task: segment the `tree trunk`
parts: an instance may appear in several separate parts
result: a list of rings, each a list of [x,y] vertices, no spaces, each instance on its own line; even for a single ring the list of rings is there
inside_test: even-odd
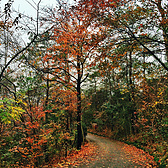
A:
[[[78,150],[81,149],[82,142],[83,138],[82,137],[81,122],[81,76],[82,78],[80,63],[80,59],[78,55],[77,57],[77,70],[78,74],[77,83],[77,148]]]
[[[129,97],[130,100],[129,101],[134,103],[134,89],[132,79],[132,51],[130,51],[129,56],[129,78],[130,92],[130,99]],[[134,123],[134,118],[135,120],[134,115],[134,111],[131,115],[131,120],[132,130],[133,134],[135,134]]]
[[[47,76],[47,83],[46,94],[45,107],[46,108],[48,108],[49,94],[49,80]],[[48,123],[48,111],[47,113],[46,111],[45,116],[46,123]]]

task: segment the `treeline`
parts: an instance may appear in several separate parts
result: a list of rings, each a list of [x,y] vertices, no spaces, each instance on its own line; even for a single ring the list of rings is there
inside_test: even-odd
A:
[[[117,74],[118,78],[118,82],[117,86],[114,86],[115,83],[111,77],[109,81],[107,80],[99,81],[98,76],[96,78],[98,84],[90,83],[90,87],[85,90],[86,99],[90,101],[90,106],[86,109],[83,115],[83,120],[91,132],[101,135],[107,136],[113,139],[117,139],[134,145],[148,152],[153,156],[160,167],[166,167],[167,161],[167,145],[168,133],[167,124],[168,120],[167,115],[167,96],[168,92],[167,85],[167,76],[161,76],[153,78],[142,78],[141,81],[133,85],[131,89],[124,79],[120,77],[120,73],[124,73],[121,71]],[[111,90],[107,84],[107,81],[111,82],[112,89]],[[93,127],[93,123],[98,125],[97,127]],[[90,81],[94,81],[93,79]]]

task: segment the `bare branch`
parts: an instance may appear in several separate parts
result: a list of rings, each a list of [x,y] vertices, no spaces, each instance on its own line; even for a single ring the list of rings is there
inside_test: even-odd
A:
[[[28,45],[15,54],[5,66],[2,70],[0,74],[0,82],[2,79],[3,74],[6,69],[11,63],[12,61],[16,59],[19,55],[30,47],[33,42],[34,44],[36,37],[37,39],[38,35],[35,35],[33,39],[32,39],[30,43],[28,43]],[[48,30],[41,34],[44,34],[53,28],[53,25],[52,27],[48,29]]]

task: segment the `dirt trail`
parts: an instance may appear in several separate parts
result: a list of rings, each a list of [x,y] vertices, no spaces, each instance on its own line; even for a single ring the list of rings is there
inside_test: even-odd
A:
[[[84,148],[79,151],[79,153],[73,155],[68,157],[65,161],[52,167],[53,168],[57,167],[58,168],[156,168],[155,163],[153,160],[153,157],[141,150],[133,146],[125,144],[125,143],[98,136],[90,134],[87,135],[87,140],[90,141]]]
[[[97,136],[90,134],[88,134],[87,137],[88,140],[94,143],[96,143],[97,146],[98,144],[98,154],[93,162],[87,165],[79,166],[79,168],[141,168],[139,167],[144,168],[146,167],[146,163],[142,162],[144,161],[136,163],[136,158],[133,159],[133,156],[129,152],[125,152],[124,148],[126,144],[118,141],[113,140],[109,140],[109,139]],[[136,156],[138,157],[142,157],[142,155],[140,156]]]

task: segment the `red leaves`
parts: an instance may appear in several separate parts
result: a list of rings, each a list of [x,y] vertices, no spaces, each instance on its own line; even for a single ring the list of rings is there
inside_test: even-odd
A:
[[[73,92],[69,89],[66,90],[58,88],[54,88],[57,90],[53,90],[52,97],[53,101],[54,99],[56,103],[56,108],[58,108],[60,110],[68,110],[68,111],[73,113],[76,112],[76,102],[77,104],[76,94],[78,93],[74,92]],[[58,98],[59,96],[59,100]]]
[[[62,168],[67,167],[71,165],[72,166],[78,166],[82,164],[88,165],[89,163],[94,161],[95,159],[97,147],[94,145],[90,143],[88,143],[83,146],[82,147],[80,151],[75,151],[71,154],[65,158],[59,163],[58,164],[54,164],[53,167]]]
[[[29,164],[28,167],[35,167],[35,163],[36,163],[38,159],[44,155],[44,146],[46,145],[47,139],[47,135],[53,130],[46,128],[44,128],[43,125],[44,122],[43,121],[45,118],[45,114],[46,112],[50,112],[50,110],[44,110],[43,107],[32,107],[31,112],[29,109],[28,112],[28,116],[25,112],[23,115],[25,122],[22,123],[22,124],[16,123],[21,126],[20,127],[16,127],[17,131],[20,131],[23,135],[19,141],[19,144],[12,149],[10,149],[10,151],[17,152],[20,154],[20,158],[19,158],[18,162],[22,163],[24,158]],[[22,125],[23,125],[25,126],[23,128]],[[23,163],[24,167],[26,166]],[[17,167],[15,164],[14,167]],[[18,167],[22,167],[23,166],[18,166]]]
[[[28,143],[33,144],[34,139],[29,137],[27,139]]]
[[[127,152],[131,157],[126,158],[129,159],[131,159],[133,162],[138,164],[139,165],[145,166],[149,166],[150,168],[151,164],[153,168],[158,166],[155,165],[157,165],[154,160],[154,157],[150,155],[142,150],[137,148],[134,146],[129,145],[125,144],[124,148],[123,148],[126,154]]]

